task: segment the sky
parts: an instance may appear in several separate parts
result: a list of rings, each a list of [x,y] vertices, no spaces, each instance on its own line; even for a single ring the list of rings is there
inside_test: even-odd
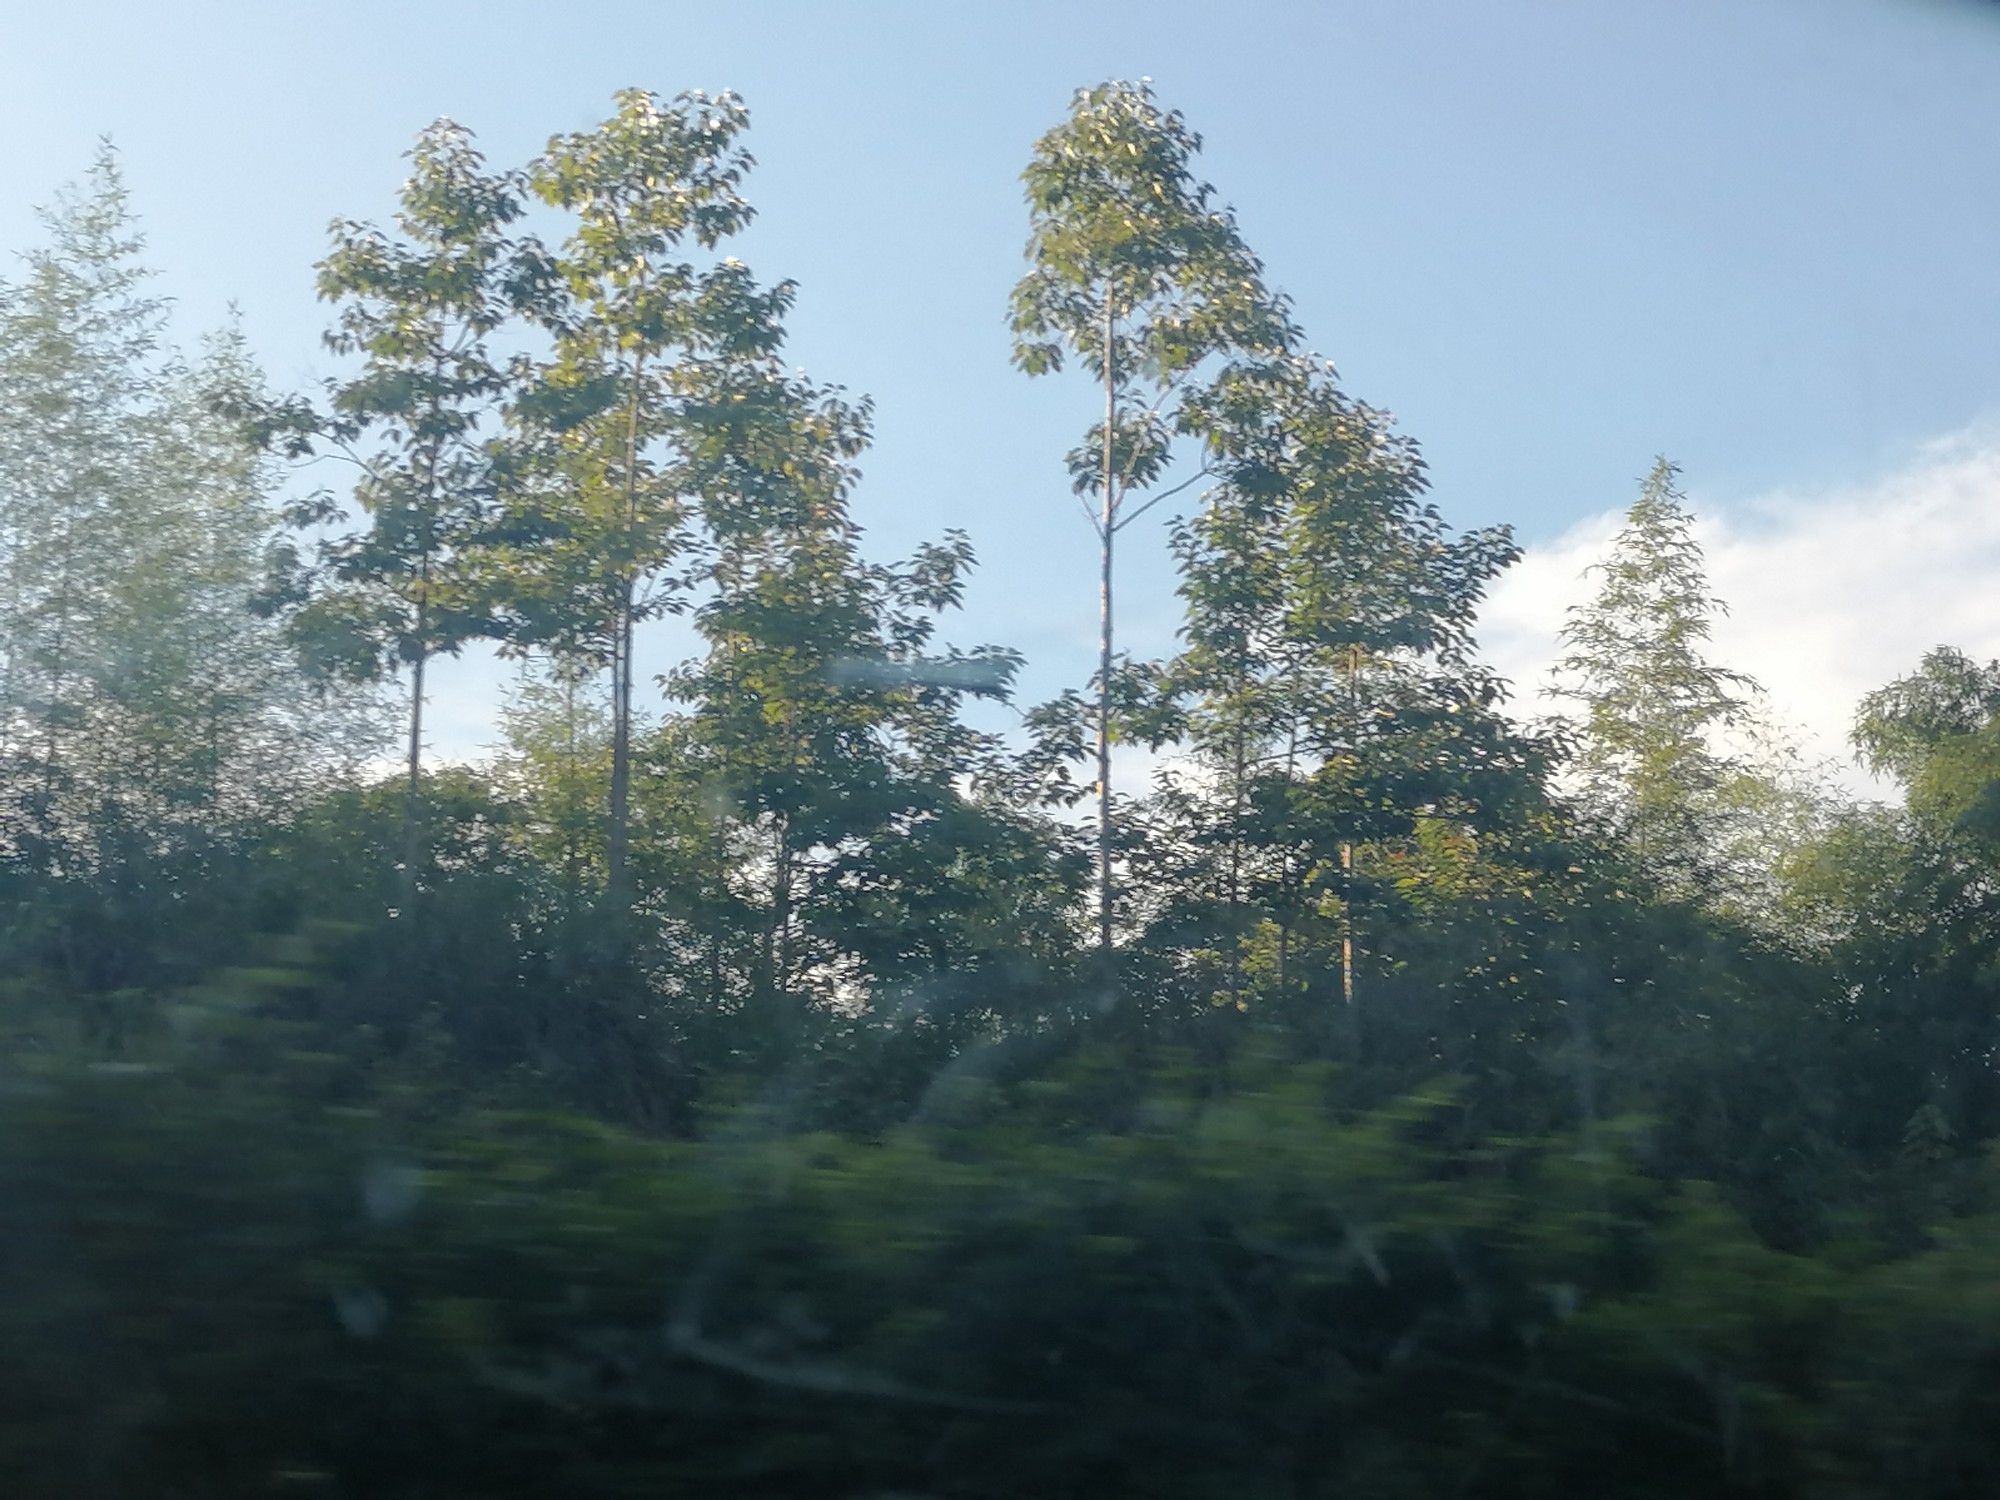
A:
[[[1531,713],[1562,611],[1656,453],[1679,461],[1728,615],[1715,654],[1762,679],[1811,750],[1836,756],[1853,701],[1941,641],[2000,656],[2000,4],[1968,0],[1298,0],[933,3],[353,0],[336,7],[285,0],[73,0],[0,6],[0,248],[34,243],[34,210],[114,140],[184,340],[236,311],[275,384],[305,388],[333,370],[311,281],[331,219],[386,219],[411,138],[440,114],[472,127],[495,164],[525,162],[552,132],[589,127],[619,88],[737,90],[751,107],[757,225],[733,247],[762,277],[800,283],[789,358],[876,401],[876,440],[855,505],[876,554],[896,555],[954,525],[969,532],[982,564],[950,639],[1024,650],[1029,700],[1084,681],[1094,657],[1094,540],[1067,494],[1061,458],[1093,418],[1083,377],[1030,380],[1010,368],[1004,311],[1026,234],[1018,177],[1034,137],[1061,118],[1075,87],[1140,75],[1206,139],[1201,167],[1351,393],[1391,412],[1427,453],[1437,505],[1455,526],[1512,524],[1528,555],[1496,591],[1482,637]],[[1122,643],[1141,656],[1169,651],[1176,619],[1163,527],[1141,523],[1121,565]],[[436,748],[471,754],[488,733],[495,668],[468,662],[438,688]]]

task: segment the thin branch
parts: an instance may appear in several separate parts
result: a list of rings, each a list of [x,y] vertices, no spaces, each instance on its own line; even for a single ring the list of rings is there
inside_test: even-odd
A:
[[[1122,529],[1132,521],[1136,520],[1162,501],[1182,492],[1205,479],[1216,477],[1216,471],[1204,467],[1183,482],[1153,496],[1128,515],[1121,515],[1113,527],[1114,532]]]
[[[1148,409],[1148,417],[1158,418],[1169,397],[1181,389],[1190,378],[1191,371],[1185,371],[1170,380],[1160,387],[1159,394]]]
[[[1082,494],[1073,490],[1073,494],[1095,534],[1102,538],[1104,534],[1100,518]]]

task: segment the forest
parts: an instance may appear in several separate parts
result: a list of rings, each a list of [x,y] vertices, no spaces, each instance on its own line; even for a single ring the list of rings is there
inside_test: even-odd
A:
[[[873,409],[785,357],[794,290],[728,254],[752,217],[747,109],[735,95],[621,93],[604,122],[501,166],[450,120],[416,136],[392,223],[336,222],[316,279],[339,376],[303,392],[268,381],[234,328],[177,349],[115,153],[54,200],[0,295],[0,1487],[15,1497],[769,1497],[880,1500],[1987,1497],[2000,1461],[2000,668],[1942,644],[1856,706],[1853,753],[1900,794],[1870,803],[1786,749],[1755,683],[1709,655],[1714,599],[1675,463],[1638,453],[1629,512],[1563,633],[1553,713],[1479,660],[1480,601],[1520,551],[1510,531],[1447,525],[1416,442],[1343,386],[1199,169],[1200,137],[1143,82],[1088,87],[1026,154],[1023,276],[989,294],[1021,370],[1069,393],[1079,434],[1027,524],[1100,560],[1099,598],[1047,602],[1097,620],[1097,672],[1047,703],[1017,702],[1018,652],[950,641],[953,609],[985,580],[963,533],[884,559],[853,519]],[[427,673],[468,650],[513,662],[501,746],[474,764],[429,751]],[[1173,653],[1144,660],[1117,635],[1118,541],[1165,527],[1181,601]],[[661,675],[642,666],[669,631],[690,653]]]

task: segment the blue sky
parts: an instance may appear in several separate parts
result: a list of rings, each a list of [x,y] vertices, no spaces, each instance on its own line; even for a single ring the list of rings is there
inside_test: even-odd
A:
[[[1438,504],[1457,525],[1510,521],[1536,547],[1558,550],[1628,495],[1656,452],[1680,460],[1695,500],[1749,534],[1861,503],[2000,414],[2000,7],[1968,0],[1366,0],[1208,4],[592,3],[177,0],[171,5],[74,0],[0,12],[0,247],[33,241],[32,207],[85,168],[99,134],[115,138],[185,336],[239,305],[251,341],[281,385],[327,372],[310,278],[330,218],[386,216],[411,136],[438,114],[472,126],[496,162],[525,160],[551,132],[592,124],[618,87],[737,89],[751,105],[760,222],[738,251],[762,276],[801,282],[791,356],[813,374],[875,397],[879,431],[857,507],[882,552],[963,525],[984,562],[957,639],[1006,641],[1029,652],[1031,693],[1082,680],[1090,667],[1092,539],[1065,492],[1060,457],[1091,417],[1087,391],[1011,371],[1003,314],[1026,228],[1016,178],[1034,136],[1061,117],[1072,89],[1107,77],[1146,75],[1208,140],[1202,166],[1352,392],[1392,411],[1429,454]],[[1150,531],[1130,549],[1128,643],[1164,650],[1174,619],[1161,535]]]

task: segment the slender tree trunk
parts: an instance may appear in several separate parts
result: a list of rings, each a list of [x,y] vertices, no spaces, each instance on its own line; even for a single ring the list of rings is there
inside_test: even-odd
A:
[[[1102,487],[1099,526],[1101,535],[1099,676],[1096,733],[1098,792],[1098,841],[1097,856],[1098,934],[1100,951],[1108,954],[1113,945],[1114,921],[1112,865],[1113,842],[1110,731],[1113,659],[1113,549],[1117,506],[1114,469],[1115,380],[1114,308],[1112,287],[1107,283],[1105,295],[1103,360],[1105,411],[1102,439]]]
[[[579,732],[578,676],[566,663],[560,667],[564,724],[564,743],[559,800],[557,804],[565,882],[565,904],[573,911],[582,887],[584,852],[582,846],[577,792],[580,785],[587,784],[582,763]]]
[[[1281,850],[1279,923],[1276,977],[1279,996],[1286,996],[1289,990],[1290,927],[1294,908],[1294,875],[1291,844],[1290,809],[1295,793],[1294,781],[1298,754],[1297,688],[1295,671],[1293,675],[1290,710],[1288,714],[1285,766],[1286,808],[1285,823],[1281,830]]]
[[[1353,841],[1345,839],[1339,847],[1342,876],[1341,941],[1343,1002],[1352,1011],[1355,1001],[1353,898],[1355,854]],[[1361,650],[1359,644],[1351,644],[1348,652],[1347,669],[1352,747],[1359,768],[1362,732],[1358,684]]]
[[[423,713],[425,700],[427,653],[424,646],[425,612],[420,603],[418,617],[418,642],[411,668],[411,700],[407,744],[406,782],[403,815],[403,852],[400,885],[402,913],[406,920],[413,920],[418,866],[422,857],[421,810],[421,772]]]
[[[8,499],[0,495],[0,558],[6,559],[6,593],[0,596],[0,756],[11,757],[17,731],[15,716],[19,688],[21,624],[19,616],[20,603],[25,597],[20,560],[21,528],[8,519]]]
[[[632,563],[626,560],[613,647],[613,728],[606,844],[606,898],[612,909],[621,910],[629,906],[629,803],[635,592]],[[628,403],[625,465],[624,530],[627,549],[636,549],[639,428],[644,351],[635,349]]]
[[[399,886],[400,908],[405,921],[413,922],[418,870],[423,855],[421,774],[429,624],[428,601],[430,562],[427,554],[420,565],[414,634],[415,648],[411,666],[411,699],[407,742],[406,781],[403,814],[403,846]]]
[[[628,905],[629,798],[632,702],[632,655],[634,640],[632,585],[628,576],[623,586],[613,652],[612,746],[606,841],[606,898],[615,909]]]
[[[788,995],[792,961],[791,928],[793,913],[793,851],[790,839],[789,815],[780,814],[775,854],[776,866],[774,876],[772,980],[774,994],[780,998]]]
[[[1345,1005],[1351,1010],[1355,1001],[1353,926],[1352,919],[1353,867],[1353,846],[1351,842],[1343,842],[1340,847],[1340,858],[1342,874],[1342,927],[1341,944],[1342,994]]]
[[[45,714],[46,742],[43,780],[45,793],[52,807],[57,788],[60,753],[60,725],[62,714],[65,671],[66,636],[68,620],[66,607],[58,616],[51,657],[49,698]],[[66,574],[59,582],[58,586],[66,598],[68,584]]]
[[[419,561],[415,606],[414,653],[411,669],[411,702],[407,750],[407,772],[403,820],[403,853],[400,886],[400,908],[405,921],[414,922],[418,869],[424,854],[421,775],[423,722],[429,641],[429,590],[436,540],[436,519],[440,501],[438,480],[442,440],[435,440],[426,453],[424,489],[427,511],[424,517],[423,549]],[[432,357],[433,383],[442,380],[443,359]],[[430,410],[434,421],[438,414],[435,403]]]
[[[49,665],[49,696],[45,711],[46,753],[43,774],[44,791],[48,804],[43,816],[53,810],[59,780],[58,769],[61,758],[61,724],[66,673],[71,592],[71,526],[64,524],[60,533],[61,558],[56,584],[57,614]]]
[[[1242,963],[1241,878],[1245,781],[1247,774],[1247,752],[1239,702],[1232,740],[1232,789],[1230,815],[1227,907],[1228,916],[1229,976],[1231,1003],[1238,1006],[1242,1004]]]

